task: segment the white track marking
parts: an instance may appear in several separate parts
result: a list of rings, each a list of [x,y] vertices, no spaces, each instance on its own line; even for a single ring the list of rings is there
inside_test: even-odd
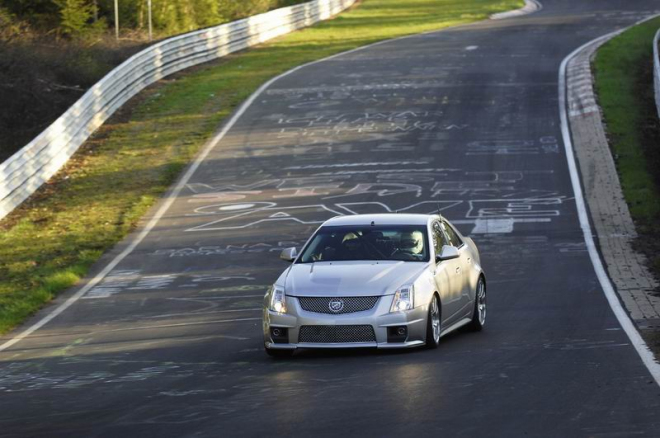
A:
[[[647,368],[658,385],[660,385],[660,365],[656,362],[653,354],[643,339],[620,302],[617,294],[609,279],[595,244],[583,195],[579,174],[577,168],[568,120],[567,104],[566,67],[569,61],[583,49],[592,44],[614,36],[624,31],[619,30],[593,40],[576,49],[562,61],[559,73],[559,106],[561,127],[571,179],[579,220],[590,258],[603,291],[614,314]],[[639,24],[652,18],[651,17],[635,24]]]

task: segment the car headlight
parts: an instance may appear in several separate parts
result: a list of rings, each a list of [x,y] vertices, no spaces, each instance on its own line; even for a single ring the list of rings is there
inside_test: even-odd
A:
[[[414,308],[414,289],[412,285],[400,287],[395,293],[390,312],[406,311]]]
[[[286,301],[284,288],[275,285],[271,287],[270,295],[269,310],[279,313],[286,313]]]

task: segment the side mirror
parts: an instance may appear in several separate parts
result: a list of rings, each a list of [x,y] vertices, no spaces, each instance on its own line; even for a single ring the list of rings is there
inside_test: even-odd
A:
[[[280,259],[288,262],[292,262],[297,258],[298,254],[297,253],[297,249],[294,247],[290,247],[292,248],[287,248],[282,251],[280,255]]]
[[[437,262],[458,258],[459,256],[459,252],[457,248],[453,246],[448,245],[444,245],[442,248],[440,255],[436,255],[436,260]]]

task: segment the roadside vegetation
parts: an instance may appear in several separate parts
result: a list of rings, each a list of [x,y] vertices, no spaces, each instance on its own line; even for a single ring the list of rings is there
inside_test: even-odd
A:
[[[603,110],[607,133],[624,194],[639,235],[635,246],[649,258],[650,267],[657,278],[660,277],[660,124],[654,98],[653,71],[653,51],[652,42],[655,34],[660,27],[660,17],[628,30],[609,42],[598,51],[595,61],[596,90],[600,104]]]
[[[110,31],[114,33],[115,24],[118,24],[123,34],[146,30],[148,26],[148,2],[144,0],[123,0],[116,2],[119,10],[115,11],[115,0],[1,0],[0,7],[3,11],[2,15],[11,27],[28,26],[32,29],[62,36],[92,41],[102,33]],[[224,22],[232,21],[280,7],[287,6],[301,2],[301,0],[152,0],[152,23],[154,31],[161,36],[166,36],[190,31]],[[115,23],[115,12],[119,20]]]
[[[217,127],[235,108],[268,79],[301,64],[381,40],[486,19],[490,14],[522,6],[523,0],[418,0],[411,2],[396,0],[364,0],[360,5],[334,19],[278,39],[270,43],[220,60],[164,80],[148,89],[110,120],[74,156],[67,166],[26,203],[0,222],[0,333],[7,332],[59,293],[77,282],[100,256],[134,229],[140,218],[178,176]]]
[[[146,0],[119,0],[119,41],[115,37],[114,0],[0,0],[0,114],[0,162],[5,160],[31,140],[56,119],[90,87],[123,61],[148,45],[148,18]],[[153,34],[155,39],[220,24],[277,8],[302,2],[306,0],[152,0]]]

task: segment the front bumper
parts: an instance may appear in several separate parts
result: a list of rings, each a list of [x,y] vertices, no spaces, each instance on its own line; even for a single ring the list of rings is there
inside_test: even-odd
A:
[[[334,349],[341,348],[373,348],[392,349],[417,347],[425,344],[426,330],[426,322],[428,311],[427,306],[422,306],[403,312],[390,313],[393,295],[382,296],[371,310],[344,314],[325,314],[306,311],[301,308],[299,301],[296,297],[287,296],[287,314],[281,314],[265,309],[263,313],[263,326],[264,344],[266,348],[286,350],[301,348]],[[299,342],[300,326],[364,326],[369,324],[373,329],[376,341],[370,342]],[[396,342],[388,341],[388,327],[407,327],[407,335],[405,339]],[[289,342],[275,341],[271,335],[271,328],[287,329]]]

